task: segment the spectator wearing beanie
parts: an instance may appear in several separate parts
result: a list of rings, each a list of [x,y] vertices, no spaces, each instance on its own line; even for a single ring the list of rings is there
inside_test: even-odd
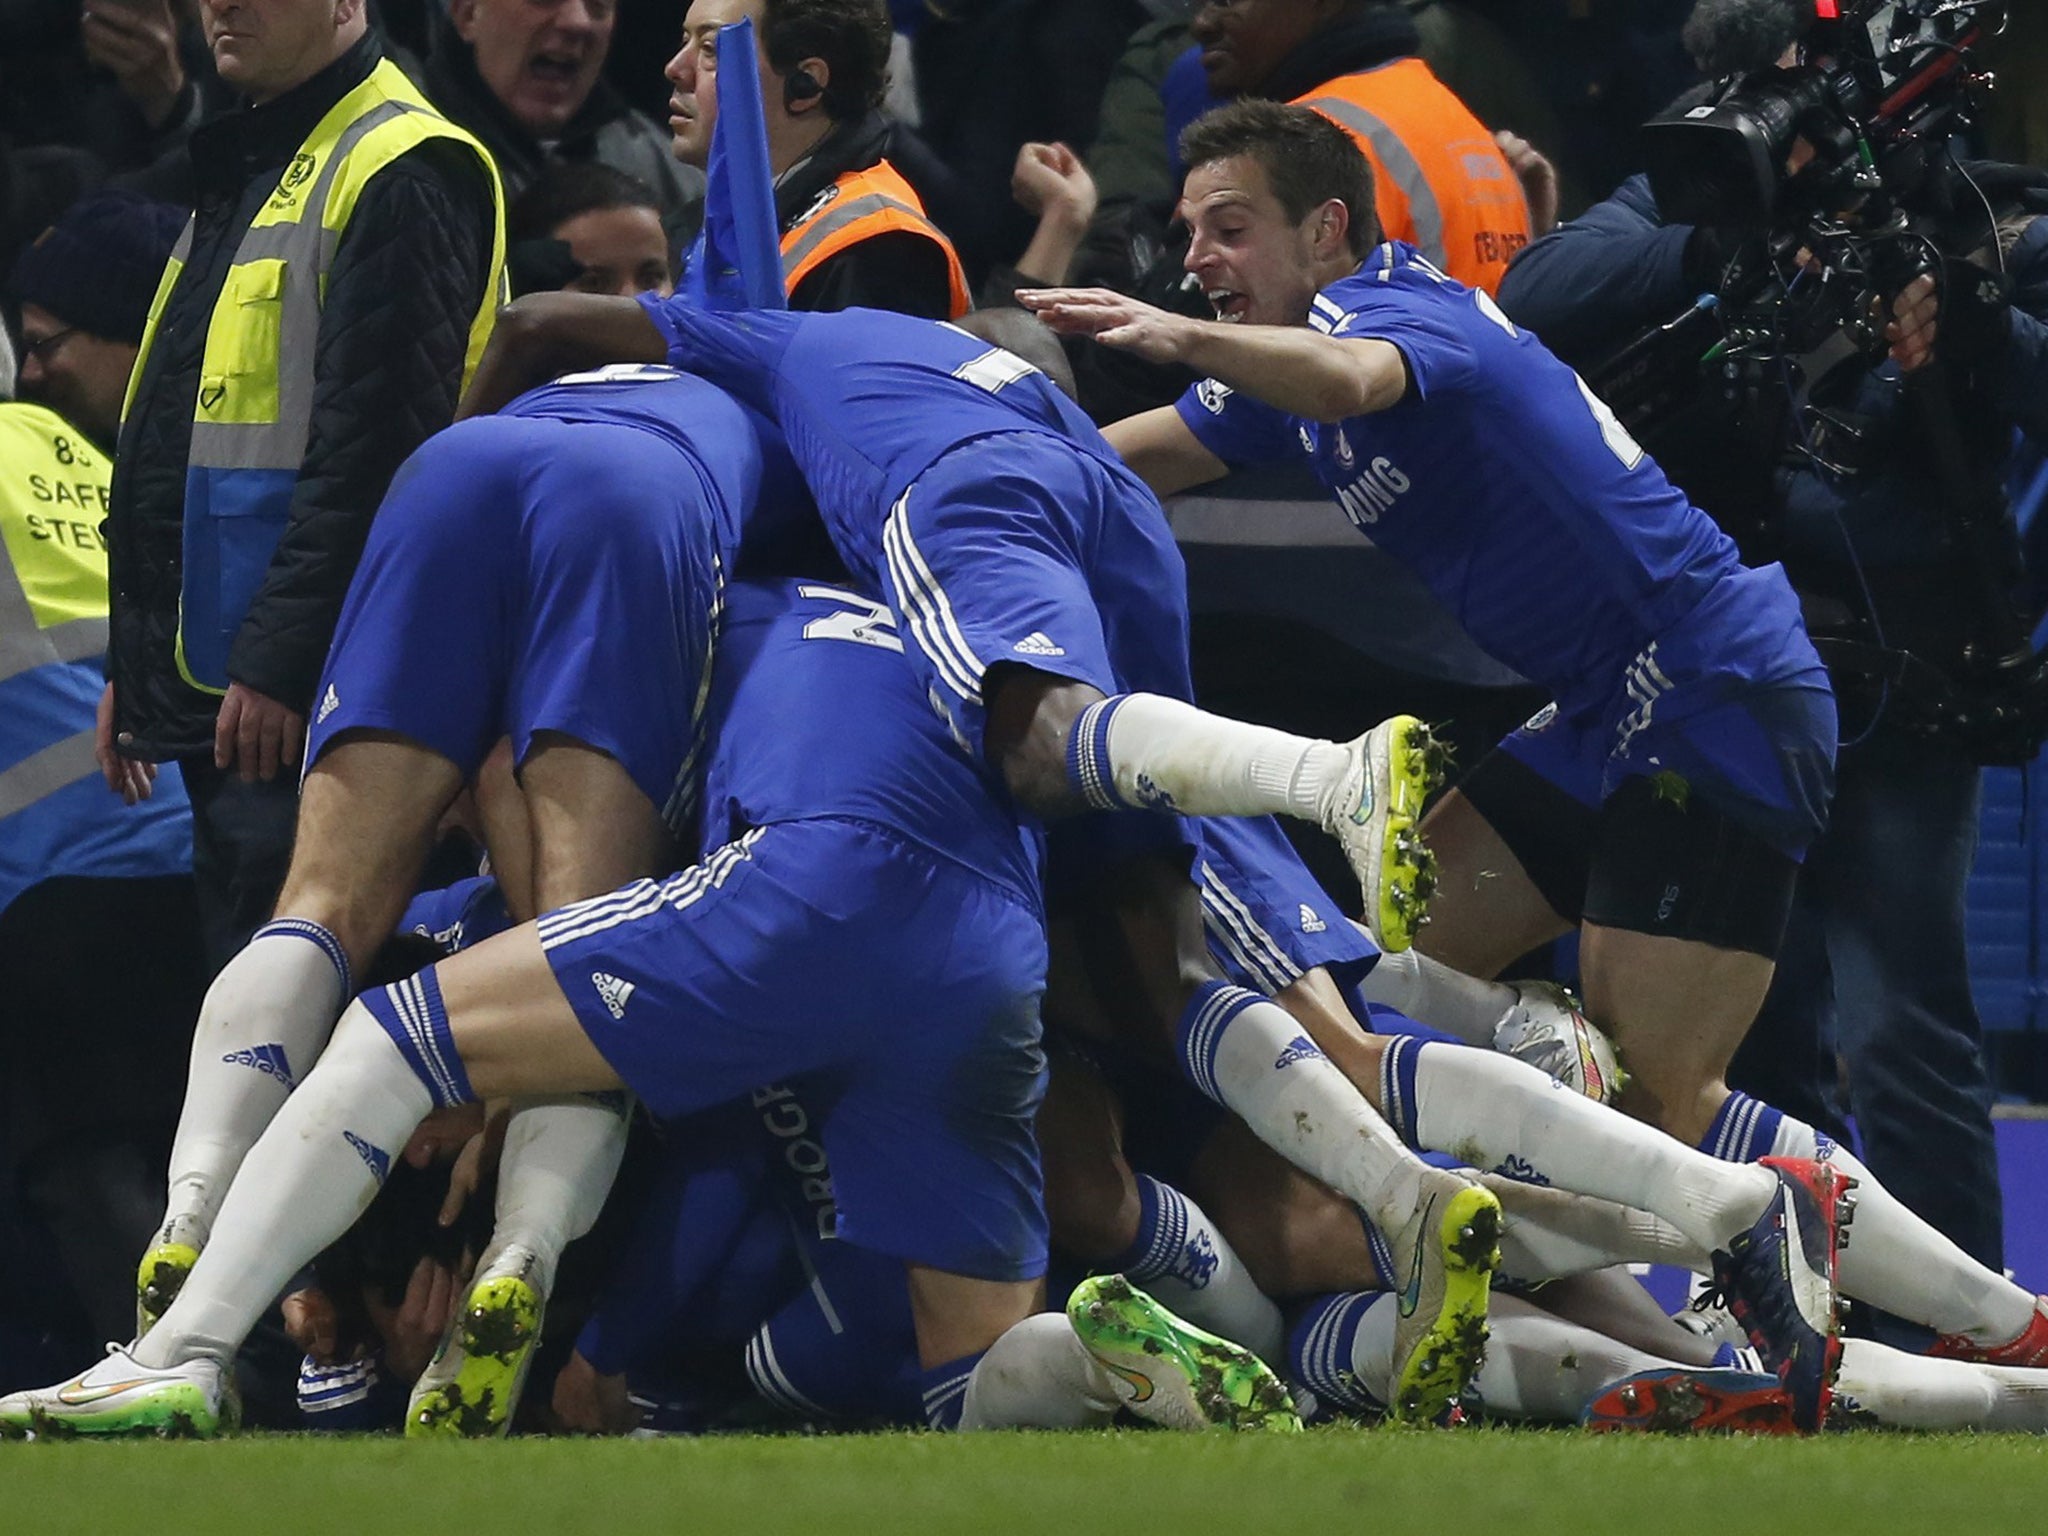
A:
[[[21,306],[22,340],[18,386],[21,397],[58,412],[110,455],[115,445],[124,396],[151,302],[185,218],[184,210],[128,192],[108,190],[92,194],[75,204],[18,257],[8,283],[8,296]]]

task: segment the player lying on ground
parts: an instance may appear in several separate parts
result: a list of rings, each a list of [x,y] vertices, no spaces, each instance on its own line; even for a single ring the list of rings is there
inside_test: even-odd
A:
[[[655,1188],[635,1221],[633,1237],[554,1387],[555,1415],[566,1427],[597,1433],[759,1424],[765,1411],[778,1423],[850,1427],[925,1424],[915,1328],[902,1264],[839,1236],[832,1165],[823,1144],[832,1116],[802,1086],[770,1085],[737,1104],[669,1126]],[[1068,1310],[1025,1318],[997,1341],[961,1391],[959,1427],[1075,1428],[1108,1423],[1123,1403],[1144,1420],[1180,1428],[1207,1427],[1212,1419],[1189,1389],[1205,1360],[1229,1375],[1251,1371],[1250,1356],[1224,1349],[1139,1296],[1100,1285],[1074,1297]],[[1263,1428],[1292,1428],[1293,1418],[1278,1412],[1262,1415]],[[1148,1343],[1178,1367],[1162,1371],[1148,1352]],[[1259,1376],[1266,1397],[1278,1395],[1278,1382]]]
[[[1715,1312],[1681,1314],[1682,1327],[1663,1317],[1635,1281],[1607,1264],[1650,1262],[1698,1267],[1706,1257],[1645,1213],[1533,1186],[1496,1183],[1506,1212],[1501,1277],[1530,1290],[1549,1315],[1496,1296],[1488,1358],[1474,1383],[1474,1397],[1488,1413],[1623,1428],[1742,1428],[1778,1433],[1801,1425],[1794,1403],[1772,1377],[1758,1378],[1739,1329]],[[1202,1159],[1197,1177],[1219,1233],[1226,1233],[1244,1268],[1280,1294],[1308,1303],[1293,1313],[1288,1350],[1289,1372],[1305,1407],[1375,1414],[1384,1400],[1394,1299],[1378,1288],[1374,1257],[1355,1212],[1232,1127]],[[1830,1422],[1913,1428],[2048,1431],[2048,1370],[1915,1356],[1864,1339],[1845,1339]],[[1180,1313],[1214,1329],[1205,1294],[1183,1295],[1158,1286]],[[1859,1214],[1842,1262],[1871,1238]]]
[[[1808,1428],[1822,1423],[1839,1348],[1834,1313],[1835,1248],[1849,1181],[1810,1159],[1743,1167],[1712,1158],[1563,1086],[1525,1063],[1445,1040],[1424,1040],[1411,1020],[1385,1015],[1398,1035],[1362,1031],[1326,968],[1358,970],[1379,958],[1354,929],[1289,921],[1321,898],[1297,863],[1242,835],[1242,824],[1201,822],[1200,877],[1213,909],[1228,907],[1233,921],[1210,929],[1233,968],[1241,955],[1257,962],[1241,979],[1268,990],[1304,1028],[1274,1065],[1277,1076],[1300,1071],[1344,1077],[1419,1151],[1448,1153],[1465,1164],[1615,1201],[1658,1230],[1681,1234],[1689,1255],[1726,1287]],[[1055,1238],[1091,1264],[1120,1268],[1148,1288],[1161,1281],[1160,1265],[1183,1247],[1171,1237],[1200,1216],[1150,1204],[1122,1155],[1119,1108],[1065,1058],[1040,1120]],[[1086,909],[1070,915],[1086,964],[1055,965],[1046,1018],[1064,1037],[1106,1054],[1127,1105],[1136,1100],[1142,1120],[1173,1126],[1170,1143],[1187,1149],[1225,1117],[1163,1072],[1115,1048],[1122,1033],[1101,1022],[1145,1008],[1143,991],[1119,982],[1130,969],[1104,953],[1101,926]],[[1372,1223],[1379,1284],[1400,1293],[1391,1245],[1400,1235]],[[1211,1329],[1233,1317],[1195,1309]],[[1167,1288],[1162,1299],[1179,1309],[1186,1296]],[[1293,1146],[1268,1143],[1299,1166]]]

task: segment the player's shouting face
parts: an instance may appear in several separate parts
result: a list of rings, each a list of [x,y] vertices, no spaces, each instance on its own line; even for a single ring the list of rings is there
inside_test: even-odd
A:
[[[1313,208],[1298,222],[1290,218],[1261,164],[1252,155],[1237,155],[1198,164],[1188,172],[1179,211],[1193,233],[1184,267],[1197,278],[1221,321],[1294,326],[1305,322],[1319,282],[1319,267],[1332,243],[1343,245],[1344,204],[1334,200]]]

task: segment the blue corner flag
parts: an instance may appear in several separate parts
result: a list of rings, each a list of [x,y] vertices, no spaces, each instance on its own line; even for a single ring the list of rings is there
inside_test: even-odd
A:
[[[720,63],[717,113],[710,144],[703,228],[687,252],[679,297],[706,310],[787,309],[763,105],[760,92],[752,21],[745,19],[719,29],[716,46]]]

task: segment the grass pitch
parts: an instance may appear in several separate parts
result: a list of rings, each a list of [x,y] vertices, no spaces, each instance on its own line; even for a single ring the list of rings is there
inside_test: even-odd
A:
[[[1076,1532],[1240,1536],[1493,1536],[1659,1536],[1910,1532],[1946,1536],[2048,1530],[2048,1438],[1848,1434],[1819,1440],[1647,1439],[1485,1428],[1447,1433],[1331,1429],[1284,1437],[1115,1432],[1084,1434],[893,1435],[602,1442],[569,1440],[450,1444],[325,1437],[252,1437],[215,1443],[92,1443],[0,1445],[0,1532],[178,1533],[182,1536],[404,1532],[475,1536],[521,1533],[857,1533],[942,1532],[949,1536]]]

